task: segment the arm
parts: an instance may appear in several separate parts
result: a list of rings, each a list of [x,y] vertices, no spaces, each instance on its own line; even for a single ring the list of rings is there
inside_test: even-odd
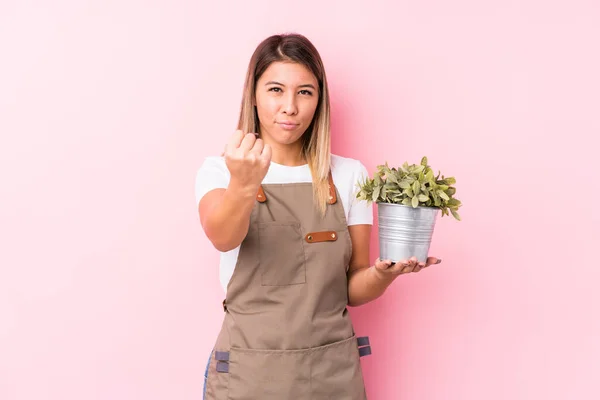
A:
[[[226,189],[221,188],[212,190],[207,193],[200,199],[198,208],[201,224],[207,236],[216,249],[223,252],[231,250],[240,245],[248,233],[250,217],[259,187],[269,168],[271,157],[271,146],[263,143],[262,139],[257,139],[255,134],[245,134],[239,130],[231,137],[224,153],[225,162],[230,174],[230,179]]]
[[[215,248],[222,252],[226,252],[239,246],[247,234],[249,227],[250,216],[256,197],[256,191],[251,187],[246,187],[238,185],[231,181],[227,189],[216,189],[209,192],[202,198],[199,204],[199,211],[200,221],[207,236]]]
[[[369,266],[370,262],[369,247],[370,241],[371,225],[353,225],[348,227],[350,234],[353,248],[348,275],[348,304],[351,306],[358,306],[369,302],[381,296],[387,288],[399,275],[412,272],[418,272],[422,269],[434,264],[440,264],[442,260],[434,257],[428,257],[426,262],[418,262],[417,258],[413,257],[408,260],[403,260],[394,264],[389,260],[377,260],[373,266]]]
[[[380,274],[376,268],[370,266],[370,252],[369,248],[370,244],[371,225],[362,224],[360,225],[353,225],[348,227],[350,234],[353,249],[348,274],[348,294],[350,306],[358,306],[369,302],[381,296],[397,276],[387,276]]]

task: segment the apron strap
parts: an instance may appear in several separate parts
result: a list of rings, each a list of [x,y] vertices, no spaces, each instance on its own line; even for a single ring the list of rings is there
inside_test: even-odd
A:
[[[328,204],[335,204],[337,201],[336,188],[333,181],[331,169],[330,169],[328,177],[329,197]],[[263,203],[267,201],[267,198],[262,185],[260,185],[256,196],[256,200],[260,203]]]
[[[359,356],[361,357],[365,356],[373,354],[372,353],[372,352],[370,344],[369,337],[358,337],[357,340],[357,344],[359,347]]]
[[[335,204],[337,201],[336,189],[333,180],[331,170],[330,168],[328,179],[329,183],[329,204]]]
[[[256,200],[261,203],[262,203],[266,202],[267,199],[263,189],[262,185],[260,185],[257,193]]]

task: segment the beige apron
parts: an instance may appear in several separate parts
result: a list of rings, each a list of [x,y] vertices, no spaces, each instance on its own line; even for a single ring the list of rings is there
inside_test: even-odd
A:
[[[343,208],[330,174],[330,200],[324,219],[314,207],[312,183],[266,184],[260,188],[250,219],[249,232],[241,245],[237,263],[227,289],[227,296],[224,302],[225,318],[210,361],[206,390],[206,400],[365,400],[366,396],[359,358],[371,352],[367,337],[356,338],[348,313],[347,272],[352,251],[351,241]]]

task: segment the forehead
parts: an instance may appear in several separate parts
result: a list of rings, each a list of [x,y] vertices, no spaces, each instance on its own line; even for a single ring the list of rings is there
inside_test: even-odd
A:
[[[258,81],[261,82],[276,81],[287,86],[292,86],[306,84],[308,83],[317,84],[317,80],[313,73],[308,68],[301,64],[290,62],[274,62],[267,68]]]

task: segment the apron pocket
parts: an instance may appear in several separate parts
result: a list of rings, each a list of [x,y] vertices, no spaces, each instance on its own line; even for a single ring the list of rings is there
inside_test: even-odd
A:
[[[301,284],[306,283],[305,256],[303,244],[304,239],[302,235],[300,224],[296,222],[270,222],[268,223],[258,223],[259,258],[261,273],[261,284],[264,286],[279,286]]]
[[[229,391],[228,400],[285,400],[289,399],[300,400],[310,400],[310,356],[309,350],[258,350],[231,348],[229,363]]]
[[[312,358],[311,384],[313,399],[365,400],[366,396],[361,367],[357,338],[353,336],[347,339],[328,345],[313,349]]]

